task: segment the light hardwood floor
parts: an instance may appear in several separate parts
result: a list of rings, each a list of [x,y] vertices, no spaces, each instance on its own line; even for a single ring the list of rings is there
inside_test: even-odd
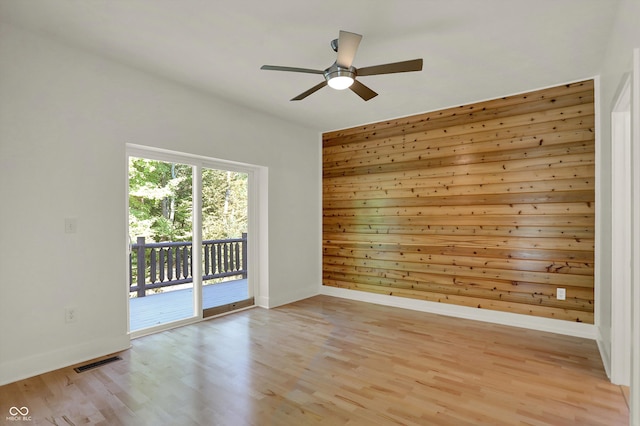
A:
[[[134,340],[132,349],[118,354],[124,359],[83,373],[66,368],[0,387],[0,424],[12,406],[29,408],[31,421],[11,424],[76,425],[87,424],[120,425],[423,425],[628,425],[628,409],[621,388],[608,382],[594,341],[440,316],[323,296],[319,296],[271,310],[256,308]]]

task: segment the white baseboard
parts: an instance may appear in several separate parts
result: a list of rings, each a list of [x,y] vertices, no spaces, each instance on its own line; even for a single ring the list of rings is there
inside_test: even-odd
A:
[[[269,297],[263,296],[259,296],[255,298],[255,302],[256,306],[267,309],[269,308]]]
[[[483,309],[477,309],[468,307],[386,295],[326,286],[321,286],[320,294],[360,301],[408,309],[454,317],[499,324],[578,337],[596,340],[596,329],[595,325],[551,319]]]
[[[83,343],[70,347],[59,348],[46,352],[37,354],[24,358],[0,363],[0,385],[3,385],[76,364],[117,352],[130,348],[130,340],[128,335],[124,335],[116,338],[106,339],[98,339]]]
[[[603,344],[604,338],[598,330],[596,340],[597,344],[606,374],[609,379],[611,379],[611,357],[607,346]]]

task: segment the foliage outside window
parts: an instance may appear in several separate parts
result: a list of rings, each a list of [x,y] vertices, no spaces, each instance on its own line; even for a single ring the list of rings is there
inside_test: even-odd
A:
[[[193,211],[192,192],[192,167],[188,165],[171,163],[140,158],[130,157],[129,162],[129,228],[133,241],[138,236],[145,236],[150,242],[179,241],[190,241],[192,237],[192,215]],[[202,222],[202,239],[217,239],[236,238],[247,231],[247,174],[228,171],[203,168],[202,173],[202,195],[203,199]]]

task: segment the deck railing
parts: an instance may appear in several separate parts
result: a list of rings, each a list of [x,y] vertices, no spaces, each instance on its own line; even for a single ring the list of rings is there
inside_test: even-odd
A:
[[[146,296],[146,290],[155,289],[193,282],[192,269],[192,241],[175,242],[146,243],[144,237],[138,237],[137,242],[132,245],[129,257],[129,278],[130,292],[142,297]],[[218,278],[237,276],[247,278],[247,234],[243,233],[241,238],[218,240],[202,240],[203,281]]]

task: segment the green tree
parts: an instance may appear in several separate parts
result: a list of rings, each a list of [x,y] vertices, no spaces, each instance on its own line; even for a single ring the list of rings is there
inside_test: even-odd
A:
[[[240,237],[243,232],[247,232],[247,216],[248,194],[247,186],[248,174],[235,172],[211,169],[204,169],[202,177],[203,183],[203,239],[223,239]]]
[[[193,168],[187,165],[130,157],[129,166],[129,219],[130,233],[133,239],[139,236],[145,236],[148,241],[190,241],[192,237],[192,216],[193,212],[192,191],[192,178]],[[202,211],[203,239],[223,239],[240,237],[243,232],[247,232],[248,174],[242,173],[204,168],[202,172],[202,188],[203,206]]]
[[[130,157],[129,168],[129,211],[130,233],[134,236],[144,236],[156,242],[165,241],[186,241],[191,240],[192,230],[192,167],[184,164],[177,164],[139,158]]]

